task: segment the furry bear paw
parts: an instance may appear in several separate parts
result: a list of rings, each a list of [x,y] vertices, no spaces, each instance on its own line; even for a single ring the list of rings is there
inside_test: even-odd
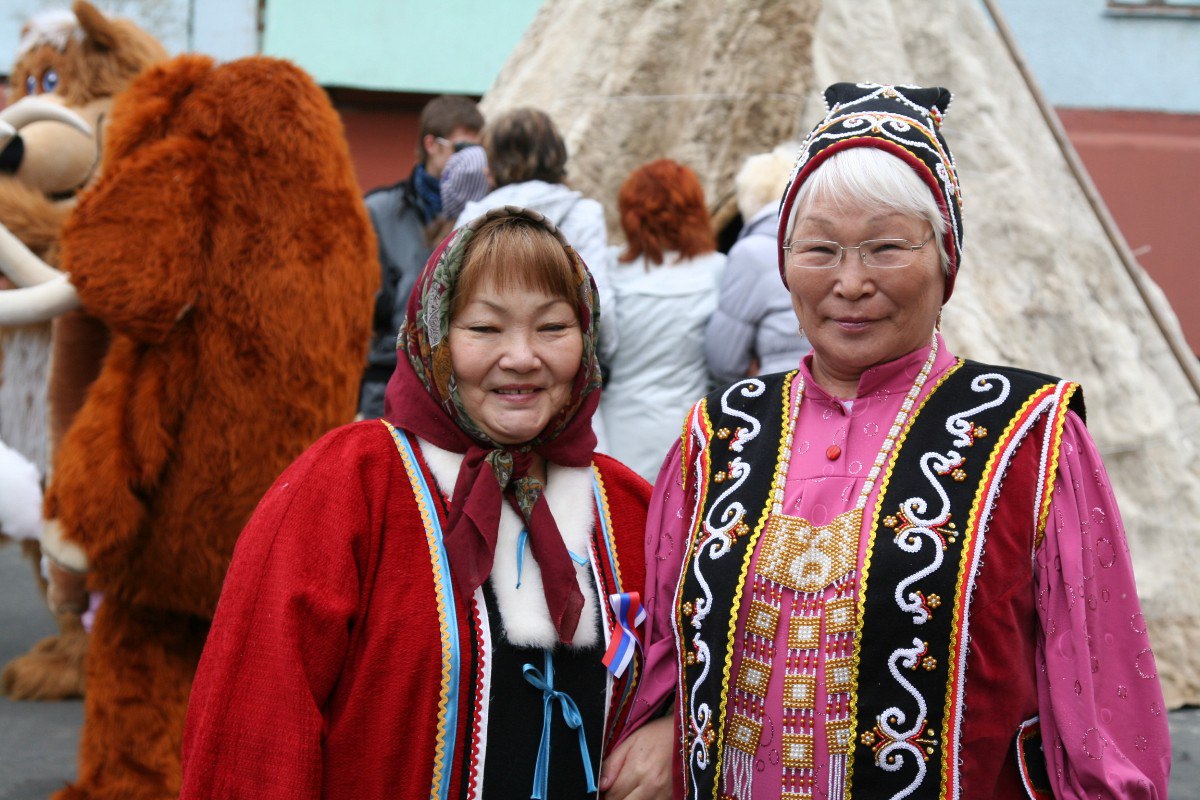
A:
[[[87,648],[87,635],[78,616],[64,615],[60,620],[60,634],[43,639],[27,653],[10,661],[0,675],[0,692],[15,700],[58,700],[83,697],[85,682],[84,658]]]

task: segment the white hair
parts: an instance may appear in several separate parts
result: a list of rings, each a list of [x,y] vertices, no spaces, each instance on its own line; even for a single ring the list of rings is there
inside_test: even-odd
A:
[[[840,207],[857,206],[867,209],[897,212],[926,221],[932,226],[940,264],[944,274],[949,274],[949,260],[943,239],[949,226],[931,190],[910,165],[898,157],[876,147],[860,146],[840,151],[819,165],[807,178],[798,191],[786,229],[785,240],[789,241],[797,222],[811,207],[813,203],[822,200],[831,201]]]
[[[776,146],[771,152],[752,155],[745,160],[735,177],[736,203],[743,220],[748,220],[767,205],[776,204],[785,189],[800,145],[793,141]]]
[[[83,40],[83,31],[74,13],[65,9],[53,9],[37,13],[27,22],[21,33],[16,53],[18,59],[36,47],[48,44],[60,52],[64,51],[70,39]]]

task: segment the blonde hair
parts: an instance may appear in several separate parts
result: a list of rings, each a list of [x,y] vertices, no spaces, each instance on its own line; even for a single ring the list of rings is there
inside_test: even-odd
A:
[[[748,220],[768,204],[777,203],[785,190],[796,154],[800,147],[799,143],[790,142],[779,145],[769,152],[752,155],[745,160],[735,177],[736,204],[743,220]]]

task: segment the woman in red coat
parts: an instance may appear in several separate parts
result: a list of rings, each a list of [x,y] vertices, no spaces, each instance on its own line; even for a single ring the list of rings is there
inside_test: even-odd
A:
[[[644,577],[642,535],[650,487],[619,463],[595,453],[591,425],[600,383],[595,351],[596,293],[586,267],[554,227],[539,214],[511,207],[490,212],[451,235],[430,259],[409,301],[384,418],[343,427],[320,440],[283,474],[263,500],[239,542],[191,695],[184,753],[184,798],[582,797],[595,795],[600,761],[622,726],[641,665],[632,642]]]

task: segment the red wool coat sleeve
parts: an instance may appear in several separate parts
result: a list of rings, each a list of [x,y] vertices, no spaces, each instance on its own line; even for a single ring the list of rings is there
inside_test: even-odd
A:
[[[386,516],[387,493],[370,489],[405,479],[393,448],[364,446],[388,435],[381,425],[364,437],[361,424],[340,429],[324,437],[287,469],[265,496],[239,540],[192,691],[183,745],[184,798],[318,798],[322,796],[323,709],[344,664],[364,588],[360,576],[374,574],[373,556],[381,520]],[[385,473],[372,483],[364,478],[368,473]]]

